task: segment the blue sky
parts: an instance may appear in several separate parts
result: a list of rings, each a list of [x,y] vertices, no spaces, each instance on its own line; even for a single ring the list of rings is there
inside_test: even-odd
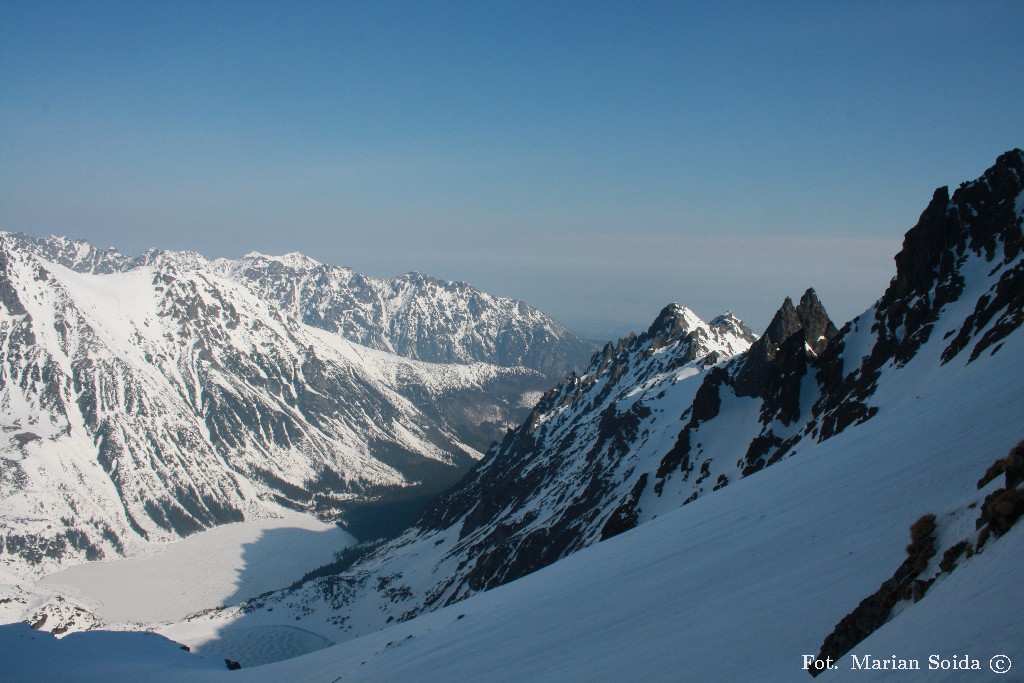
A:
[[[0,4],[0,227],[36,234],[67,234],[135,254],[147,248],[194,249],[212,257],[297,251],[381,277],[416,270],[525,300],[586,333],[603,337],[645,327],[665,303],[679,300],[707,319],[729,307],[760,331],[783,298],[813,286],[840,323],[871,305],[893,273],[892,256],[937,186],[975,178],[1003,151],[1024,144],[1024,2],[629,3],[625,2],[4,2]]]

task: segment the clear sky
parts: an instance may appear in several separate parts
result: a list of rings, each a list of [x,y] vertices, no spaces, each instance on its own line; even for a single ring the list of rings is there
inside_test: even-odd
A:
[[[892,256],[938,186],[976,178],[1001,152],[1024,144],[1024,2],[528,2],[312,2],[61,2],[1,0],[0,5],[0,228],[79,237],[135,255],[149,247],[196,250],[211,257],[295,251],[381,277],[416,270],[524,300],[585,333],[604,338],[647,326],[664,304],[678,300],[706,318],[731,308],[760,332],[782,299],[813,285],[839,323],[868,308],[894,273]]]

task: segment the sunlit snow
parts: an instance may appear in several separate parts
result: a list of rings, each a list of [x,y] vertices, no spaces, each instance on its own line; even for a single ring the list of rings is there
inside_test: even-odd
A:
[[[331,561],[336,552],[354,543],[354,538],[340,527],[323,523],[308,515],[296,515],[285,518],[260,520],[222,526],[168,545],[162,552],[146,558],[87,563],[48,576],[38,583],[95,607],[95,613],[109,623],[130,622],[152,623],[178,620],[196,611],[234,602],[289,585],[308,571]]]

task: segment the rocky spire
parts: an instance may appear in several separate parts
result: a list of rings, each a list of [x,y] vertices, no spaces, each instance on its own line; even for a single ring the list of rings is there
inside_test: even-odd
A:
[[[761,338],[756,341],[745,355],[734,378],[737,395],[756,396],[762,392],[775,364],[777,355],[784,346],[791,347],[794,335],[800,334],[802,343],[799,348],[814,356],[819,355],[827,346],[828,342],[838,332],[813,288],[809,288],[802,296],[797,307],[788,296],[775,314]]]
[[[834,338],[838,331],[828,315],[824,307],[818,298],[814,289],[810,287],[802,296],[795,312],[801,326],[805,330],[806,342],[814,355],[820,355],[827,346],[829,341]]]

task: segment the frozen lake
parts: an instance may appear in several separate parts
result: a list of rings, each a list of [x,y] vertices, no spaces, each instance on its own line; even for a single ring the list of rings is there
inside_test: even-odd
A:
[[[190,613],[225,604],[232,604],[268,591],[288,586],[308,571],[332,561],[336,552],[355,543],[355,538],[339,527],[323,523],[308,515],[295,515],[286,518],[250,521],[222,526],[169,545],[161,552],[151,557],[84,564],[47,576],[39,582],[41,587],[49,587],[94,606],[96,614],[109,623],[139,622],[148,624],[181,620]]]

